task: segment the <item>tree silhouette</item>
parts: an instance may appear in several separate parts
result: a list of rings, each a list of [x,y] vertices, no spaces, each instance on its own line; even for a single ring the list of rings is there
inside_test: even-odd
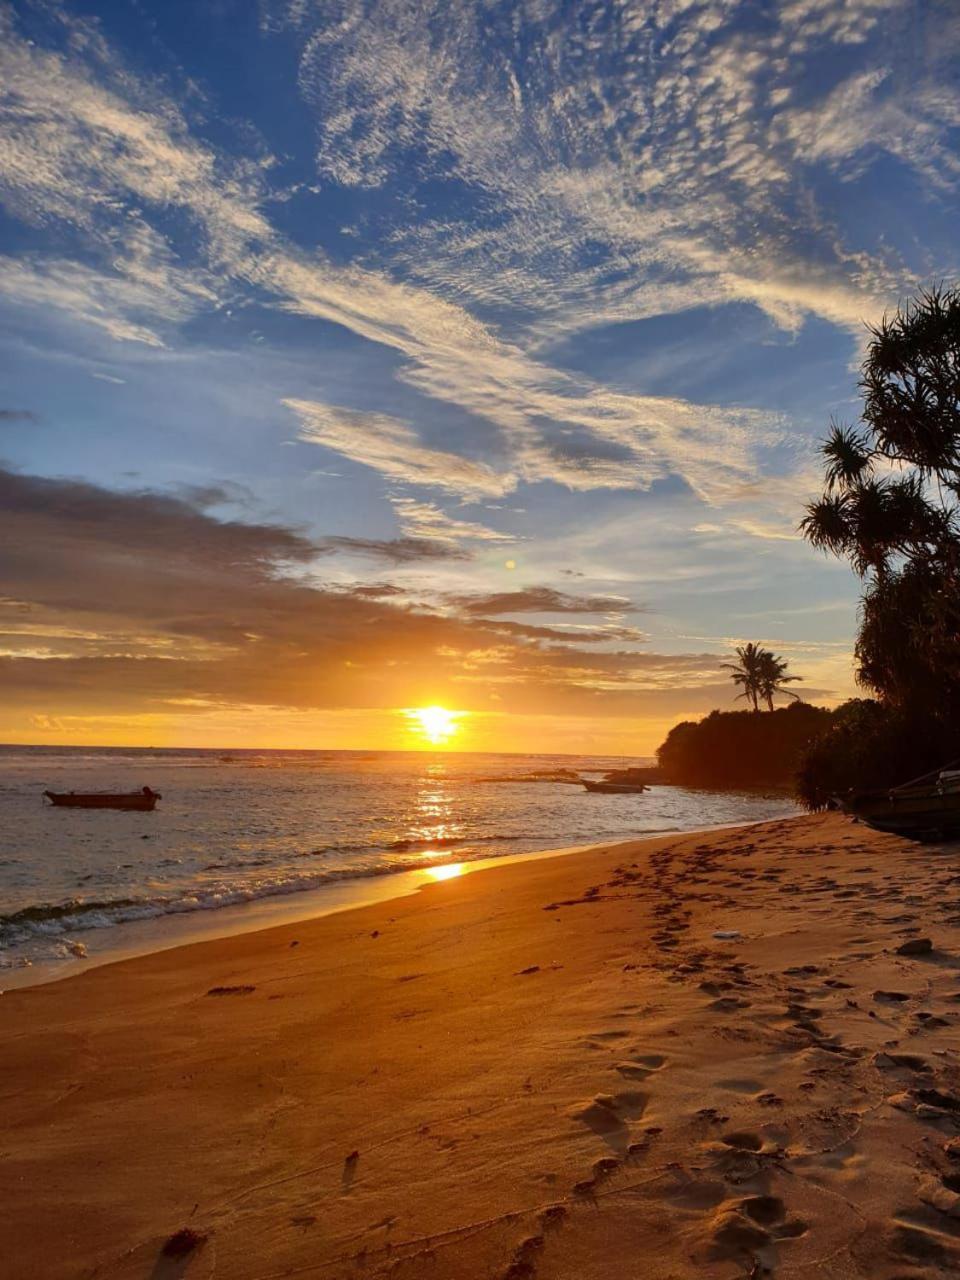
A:
[[[751,702],[754,712],[759,711],[763,665],[762,660],[762,649],[752,641],[745,645],[736,647],[737,663],[722,663],[722,668],[730,671],[733,682],[742,687],[742,692],[737,695],[737,699],[744,698]]]
[[[873,329],[859,384],[863,397],[862,428],[834,425],[822,446],[826,486],[822,497],[809,505],[800,529],[811,544],[827,553],[847,558],[865,584],[856,654],[859,682],[891,704],[935,716],[955,714],[960,708],[960,524],[957,501],[960,496],[960,288],[928,290]]]
[[[788,683],[800,681],[804,678],[799,676],[786,674],[788,665],[787,661],[766,650],[760,650],[760,677],[759,692],[766,702],[769,711],[774,711],[773,700],[774,696],[781,693],[798,700],[800,696],[782,687]]]

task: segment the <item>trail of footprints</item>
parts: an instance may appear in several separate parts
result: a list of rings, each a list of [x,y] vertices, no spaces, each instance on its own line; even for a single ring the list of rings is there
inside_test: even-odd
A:
[[[752,1039],[771,1052],[793,1054],[802,1073],[791,1106],[790,1126],[774,1123],[787,1102],[759,1081],[719,1081],[725,1092],[749,1097],[758,1109],[757,1129],[729,1128],[727,1115],[717,1107],[703,1106],[688,1122],[700,1126],[701,1140],[690,1169],[677,1162],[654,1166],[650,1160],[664,1129],[640,1123],[660,1074],[671,1067],[668,1057],[628,1043],[634,1033],[618,1027],[589,1035],[585,1047],[616,1056],[610,1068],[627,1088],[599,1094],[571,1114],[603,1140],[608,1150],[572,1188],[570,1196],[539,1214],[539,1232],[519,1242],[500,1280],[534,1280],[551,1232],[560,1231],[580,1206],[593,1205],[633,1166],[647,1166],[659,1195],[703,1212],[702,1260],[735,1260],[752,1280],[776,1274],[782,1249],[816,1229],[771,1190],[799,1177],[816,1162],[839,1170],[860,1160],[856,1141],[868,1097],[910,1114],[939,1137],[919,1174],[916,1201],[895,1215],[882,1245],[897,1275],[896,1262],[949,1273],[960,1266],[960,1071],[946,1050],[903,1052],[900,1039],[915,1041],[956,1021],[950,1009],[922,1009],[923,993],[877,989],[865,1015],[892,1024],[888,1047],[872,1053],[824,1030],[823,1018],[844,1004],[861,1009],[846,993],[854,988],[824,965],[808,964],[760,974],[721,946],[684,947],[694,899],[737,911],[739,919],[751,916],[750,889],[782,894],[784,910],[829,913],[853,898],[866,904],[849,917],[870,926],[895,926],[901,939],[918,934],[916,907],[926,924],[960,925],[960,877],[944,864],[934,899],[904,893],[895,873],[884,875],[867,863],[852,869],[863,881],[854,889],[827,875],[789,881],[784,870],[731,865],[734,858],[750,856],[753,844],[719,842],[695,848],[676,866],[677,845],[665,846],[644,865],[618,866],[610,882],[589,888],[580,898],[547,906],[547,911],[655,892],[653,946],[660,957],[651,963],[672,982],[696,984],[719,1039]],[[823,1108],[816,1100],[821,1084],[843,1076],[849,1110]],[[877,953],[878,937],[868,935],[846,958],[861,961]],[[845,857],[870,851],[850,840],[840,851]],[[960,1007],[960,971],[956,989],[946,1000]],[[900,909],[881,915],[884,903]]]

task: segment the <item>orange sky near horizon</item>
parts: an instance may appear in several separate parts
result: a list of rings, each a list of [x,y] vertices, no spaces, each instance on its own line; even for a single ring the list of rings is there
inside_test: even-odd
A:
[[[450,737],[433,738],[412,720],[409,709],[292,712],[285,709],[249,708],[180,717],[165,715],[104,715],[28,716],[19,724],[0,721],[0,742],[13,745],[189,748],[321,750],[388,750],[424,752],[501,752],[525,754],[587,754],[650,757],[679,716],[641,720],[623,717],[603,717],[593,721],[548,715],[515,716],[494,712],[459,712],[458,724]]]

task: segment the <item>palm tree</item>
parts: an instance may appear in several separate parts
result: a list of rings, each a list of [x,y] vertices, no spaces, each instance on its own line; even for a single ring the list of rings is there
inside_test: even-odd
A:
[[[773,701],[774,695],[782,693],[799,701],[799,696],[783,687],[785,684],[803,680],[800,676],[786,674],[788,664],[786,660],[775,655],[770,650],[760,650],[760,678],[759,693],[765,700],[769,711],[774,711]]]
[[[722,668],[730,671],[733,682],[742,686],[742,691],[736,698],[745,698],[750,701],[755,712],[759,711],[759,702],[763,665],[763,650],[752,641],[743,646],[737,646],[736,653],[739,663],[721,663]]]

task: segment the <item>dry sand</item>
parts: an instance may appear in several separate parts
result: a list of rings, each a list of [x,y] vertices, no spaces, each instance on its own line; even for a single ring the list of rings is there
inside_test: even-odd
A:
[[[0,1002],[0,1273],[12,1280],[58,1277],[255,1280],[293,1276],[458,1280],[678,1280],[690,1276],[928,1277],[957,1273],[960,1246],[960,850],[886,838],[831,814],[656,841],[486,870],[393,902],[108,966],[60,983],[5,994]],[[934,949],[914,957],[896,954],[901,943],[929,937]],[[166,1256],[164,1242],[186,1227],[183,1257]]]

